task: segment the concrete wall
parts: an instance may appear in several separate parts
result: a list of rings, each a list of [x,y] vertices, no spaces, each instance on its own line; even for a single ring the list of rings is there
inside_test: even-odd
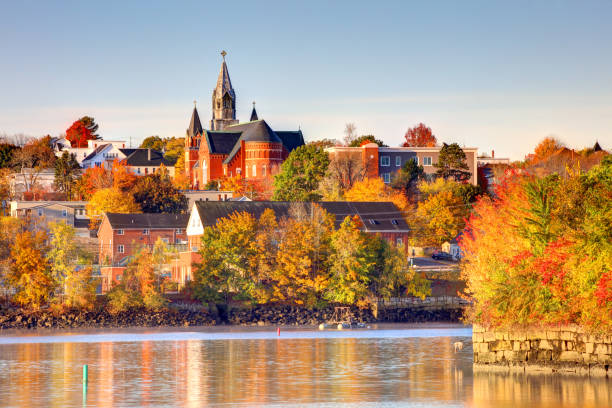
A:
[[[553,372],[612,377],[612,333],[596,335],[586,333],[578,326],[566,326],[528,330],[497,331],[487,330],[476,324],[473,328],[474,369],[484,369]]]

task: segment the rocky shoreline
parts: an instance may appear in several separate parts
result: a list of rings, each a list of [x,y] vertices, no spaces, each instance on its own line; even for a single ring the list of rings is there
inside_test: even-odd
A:
[[[60,314],[47,310],[32,312],[15,309],[0,309],[0,330],[14,329],[63,328],[116,328],[139,327],[175,327],[229,325],[251,326],[278,325],[282,326],[299,325],[315,325],[332,319],[334,307],[310,310],[299,306],[285,305],[261,305],[250,307],[233,308],[228,313],[222,306],[212,307],[210,312],[203,308],[179,308],[171,307],[161,311],[152,311],[141,309],[113,314],[103,309],[95,311],[70,311]],[[352,313],[354,321],[367,323],[382,322],[459,322],[462,312],[460,308],[429,310],[404,308],[379,310],[376,319],[371,310],[353,308]]]

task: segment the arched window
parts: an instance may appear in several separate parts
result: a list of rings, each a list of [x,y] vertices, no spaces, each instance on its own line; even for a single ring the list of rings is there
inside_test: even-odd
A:
[[[263,165],[262,168],[262,176],[265,177],[266,175],[266,165]]]
[[[256,167],[257,169],[257,167],[254,163],[252,166],[252,177],[256,177],[257,175]]]

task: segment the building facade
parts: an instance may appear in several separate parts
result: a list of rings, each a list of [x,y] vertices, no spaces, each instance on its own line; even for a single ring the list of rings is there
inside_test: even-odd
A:
[[[33,224],[44,228],[47,223],[52,222],[62,222],[75,228],[77,236],[89,237],[89,218],[86,212],[86,205],[89,203],[85,201],[12,201],[10,204],[10,215],[17,218],[28,219]]]
[[[304,144],[304,139],[301,131],[274,131],[266,121],[259,119],[254,105],[249,122],[240,124],[236,118],[236,94],[232,86],[225,60],[225,52],[223,61],[217,83],[212,95],[212,118],[210,122],[210,130],[204,130],[196,107],[194,107],[185,140],[185,171],[190,181],[191,189],[201,189],[210,181],[231,177],[237,177],[258,181],[269,179],[278,171],[280,166],[292,150]]]
[[[376,143],[371,143],[358,147],[333,146],[326,149],[332,159],[334,157],[349,156],[361,161],[369,177],[381,177],[385,183],[390,183],[394,176],[408,160],[412,160],[423,167],[425,174],[432,175],[436,173],[437,168],[433,165],[437,163],[441,146],[429,147],[380,147]],[[475,185],[477,184],[477,148],[463,147],[462,149],[466,156],[468,170],[471,174],[469,182]]]

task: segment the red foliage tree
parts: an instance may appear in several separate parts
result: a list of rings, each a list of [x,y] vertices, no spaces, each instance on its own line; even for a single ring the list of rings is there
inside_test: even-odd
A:
[[[71,142],[71,147],[87,147],[87,140],[95,140],[99,139],[99,135],[96,134],[98,127],[93,118],[88,116],[84,116],[73,123],[66,131],[66,139]]]
[[[428,127],[423,123],[419,123],[418,125],[407,130],[405,137],[406,140],[403,144],[404,147],[431,147],[436,146],[437,142],[436,137],[432,134],[432,129]]]

